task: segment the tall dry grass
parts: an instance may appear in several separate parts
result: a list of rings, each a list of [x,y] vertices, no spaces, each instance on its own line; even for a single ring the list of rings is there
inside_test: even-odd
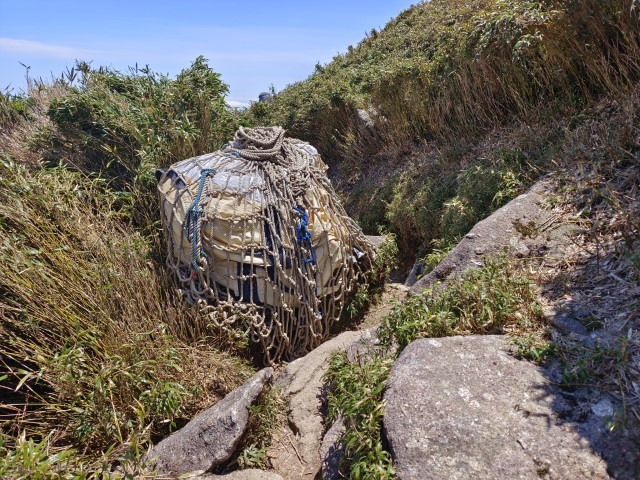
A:
[[[212,110],[223,104],[224,84],[200,61],[176,82],[149,72],[133,77],[105,70],[93,72],[80,87],[65,81],[34,85],[28,96],[5,98],[0,105],[0,334],[0,458],[0,473],[7,478],[84,478],[91,475],[108,475],[118,463],[136,462],[150,444],[240,384],[251,372],[242,337],[232,338],[209,325],[208,320],[176,296],[162,261],[156,223],[157,198],[149,180],[158,161],[171,161],[171,154],[186,155],[224,135],[226,112],[220,112],[221,127],[219,131]],[[173,128],[170,122],[161,123],[153,114],[160,108],[183,110],[182,122],[193,123],[192,133],[206,129],[207,134],[185,145],[162,133]],[[69,108],[85,107],[77,117],[59,119],[61,104]],[[145,125],[167,144],[149,146]],[[87,119],[102,126],[101,133],[86,128]],[[149,97],[132,99],[139,89],[146,89]],[[156,157],[143,156],[144,148],[155,151]],[[125,85],[127,95],[115,95]],[[167,97],[172,95],[180,97],[172,104]],[[219,96],[202,97],[208,91]],[[138,109],[140,101],[150,108]]]
[[[617,0],[606,2],[595,0],[568,1],[560,0],[545,2],[510,1],[497,2],[495,8],[474,17],[471,22],[476,27],[469,32],[463,54],[441,71],[434,72],[429,64],[413,64],[407,73],[401,71],[384,78],[372,95],[372,104],[378,105],[385,118],[386,141],[408,140],[415,137],[452,139],[464,132],[487,132],[509,119],[537,116],[545,109],[552,111],[582,108],[603,95],[615,94],[633,85],[640,77],[640,16],[630,0]]]
[[[141,236],[110,216],[110,203],[114,200],[98,181],[89,181],[80,174],[60,168],[33,172],[5,157],[0,163],[0,349],[2,402],[0,409],[5,428],[16,434],[23,431],[41,438],[54,434],[57,444],[81,446],[95,453],[112,446],[124,448],[133,441],[144,443],[152,436],[166,432],[170,424],[209,404],[245,378],[248,370],[239,359],[218,350],[220,342],[195,310],[181,304],[172,297],[167,274],[151,261],[149,246]]]

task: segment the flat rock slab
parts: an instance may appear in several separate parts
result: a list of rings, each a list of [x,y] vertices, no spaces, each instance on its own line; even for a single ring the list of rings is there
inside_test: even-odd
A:
[[[289,363],[274,383],[274,387],[282,389],[282,398],[287,402],[288,408],[287,414],[288,424],[268,450],[268,455],[275,471],[281,474],[286,480],[313,479],[320,471],[322,461],[320,450],[324,428],[322,406],[324,391],[324,375],[328,369],[331,356],[337,351],[344,350],[364,337],[368,338],[372,332],[364,331],[346,331],[324,343],[305,356]]]
[[[256,469],[246,469],[237,471],[224,475],[204,474],[193,477],[186,477],[190,480],[283,480],[283,477],[275,473]]]
[[[223,463],[231,457],[245,432],[249,416],[249,407],[255,402],[265,386],[273,377],[273,368],[265,368],[257,373],[243,385],[230,393],[212,407],[197,416],[181,429],[159,442],[150,452],[147,459],[154,464],[157,472],[162,475],[176,476],[196,471],[207,471],[214,467]]]
[[[570,406],[563,403],[562,397],[536,365],[516,359],[507,352],[507,340],[500,336],[468,336],[417,340],[405,349],[393,367],[385,396],[384,426],[399,480],[457,479],[492,480],[497,479],[566,480],[609,479],[604,461],[590,449],[589,443],[578,434],[571,425],[560,420]]]

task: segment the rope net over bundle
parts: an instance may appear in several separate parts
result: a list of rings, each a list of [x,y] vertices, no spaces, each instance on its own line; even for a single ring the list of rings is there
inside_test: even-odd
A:
[[[270,364],[282,358],[288,360],[304,355],[327,339],[330,326],[339,318],[348,295],[371,268],[374,255],[373,248],[339,202],[326,175],[327,168],[314,148],[305,142],[285,137],[281,127],[252,128],[240,128],[232,142],[217,152],[181,161],[171,166],[159,179],[162,219],[167,239],[168,253],[167,263],[174,273],[177,285],[189,301],[204,310],[216,326],[236,330],[240,328],[248,331],[252,341],[261,345],[266,363]]]

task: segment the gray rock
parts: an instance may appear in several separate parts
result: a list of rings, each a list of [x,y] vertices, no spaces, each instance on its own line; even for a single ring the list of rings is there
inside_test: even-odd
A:
[[[326,433],[322,441],[320,452],[322,460],[322,480],[339,480],[346,477],[339,472],[340,461],[344,455],[344,446],[341,441],[342,437],[345,433],[344,418],[340,415]]]
[[[334,352],[345,349],[358,340],[366,333],[355,331],[347,331],[324,343],[305,356],[290,363],[274,383],[275,388],[282,389],[282,398],[288,403],[288,424],[286,431],[280,432],[278,439],[267,452],[274,469],[288,479],[303,479],[311,478],[319,472],[321,467],[320,447],[324,428],[322,406],[324,391],[323,377],[328,368],[330,359]]]
[[[357,109],[356,114],[356,120],[359,127],[369,130],[375,130],[375,121],[374,119],[377,113],[373,108],[371,108],[367,110],[361,109]]]
[[[546,319],[564,335],[569,336],[576,336],[580,339],[588,335],[588,331],[584,325],[577,320],[571,315],[565,312],[556,310],[548,307],[543,307],[543,313]]]
[[[193,419],[184,427],[163,440],[153,447],[146,459],[155,464],[156,471],[161,474],[176,476],[195,471],[207,471],[229,459],[232,455],[245,432],[249,415],[248,408],[255,402],[265,386],[272,379],[273,369],[269,367],[258,372],[243,385],[226,396],[219,402]]]
[[[373,245],[374,249],[378,249],[379,247],[383,242],[386,237],[385,235],[379,236],[369,235],[365,235],[366,239]]]
[[[424,272],[425,267],[422,262],[418,261],[413,266],[406,279],[404,283],[405,286],[410,287],[414,285],[418,281],[418,277]]]
[[[604,398],[597,403],[592,406],[591,409],[596,416],[601,417],[612,417],[614,413],[614,408],[611,401],[607,398]]]
[[[483,258],[489,255],[495,254],[506,248],[510,249],[516,256],[528,255],[530,250],[526,243],[532,239],[524,238],[530,235],[535,236],[539,234],[542,225],[549,220],[550,214],[543,209],[544,193],[549,187],[548,181],[542,180],[534,185],[528,192],[518,197],[499,209],[487,218],[477,223],[452,251],[431,272],[415,282],[411,287],[410,294],[415,295],[438,281],[443,281],[452,276],[458,275],[467,269],[481,266]]]
[[[191,480],[283,480],[283,477],[275,473],[256,469],[246,469],[237,471],[224,475],[218,475],[205,473],[194,477],[185,477]]]
[[[346,347],[345,351],[347,355],[347,359],[352,363],[359,362],[366,362],[381,351],[381,347],[379,345],[379,340],[377,337],[377,330],[374,328],[361,331],[361,336],[355,341]]]
[[[399,479],[471,479],[477,480],[510,479],[556,479],[560,480],[609,479],[603,460],[590,449],[589,442],[559,417],[569,414],[569,409],[556,387],[550,384],[539,368],[527,362],[518,360],[508,354],[506,340],[498,336],[469,336],[416,340],[405,349],[392,369],[385,398],[384,426]]]

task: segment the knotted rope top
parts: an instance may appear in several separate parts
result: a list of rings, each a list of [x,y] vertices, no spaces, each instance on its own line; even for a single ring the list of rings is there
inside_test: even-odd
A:
[[[270,127],[241,128],[236,132],[232,144],[222,151],[225,153],[229,153],[247,160],[272,163],[286,169],[273,169],[265,165],[265,171],[272,179],[285,177],[289,183],[295,199],[302,203],[311,180],[310,169],[314,160],[309,152],[299,146],[305,143],[295,139],[285,138],[285,131],[281,126]]]
[[[285,130],[281,127],[267,127],[247,128],[241,127],[235,134],[232,146],[228,148],[233,154],[248,160],[261,161],[265,161],[269,160],[281,165],[286,166],[286,159],[283,151],[284,137]]]

